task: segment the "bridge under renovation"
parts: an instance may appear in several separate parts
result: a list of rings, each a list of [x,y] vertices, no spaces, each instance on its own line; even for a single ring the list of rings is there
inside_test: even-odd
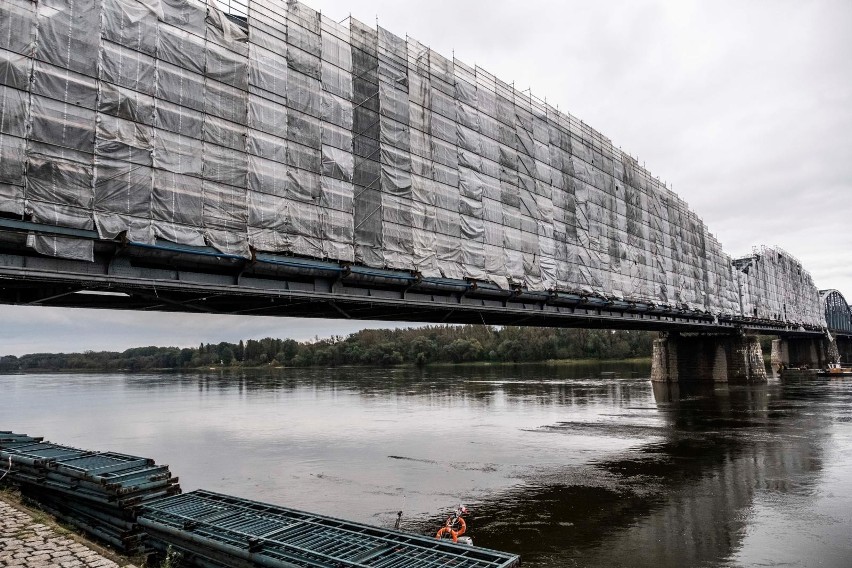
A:
[[[268,0],[6,0],[0,6],[0,302],[13,304],[456,323],[601,327],[666,331],[655,352],[655,379],[763,380],[765,373],[755,333],[780,335],[777,358],[784,363],[819,365],[852,354],[852,313],[839,291],[819,292],[802,264],[778,247],[760,247],[744,258],[731,258],[686,203],[597,130],[482,70],[440,55],[417,41],[349,19],[343,25],[297,2]]]

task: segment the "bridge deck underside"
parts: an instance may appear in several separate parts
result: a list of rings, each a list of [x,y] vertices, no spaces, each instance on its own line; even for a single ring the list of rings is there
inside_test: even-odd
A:
[[[472,324],[725,332],[741,328],[776,333],[819,334],[818,330],[789,329],[780,322],[726,319],[719,320],[708,314],[610,302],[599,298],[567,297],[541,295],[533,297],[502,291],[497,295],[491,290],[426,290],[417,281],[406,285],[360,281],[344,276],[332,277],[279,272],[244,261],[186,258],[176,253],[165,254],[115,246],[100,249],[95,263],[28,255],[25,249],[0,254],[0,303],[22,305],[204,313],[226,315],[250,315]]]
[[[543,305],[539,303],[492,300],[454,294],[440,295],[338,285],[322,278],[313,282],[278,280],[272,285],[264,279],[243,277],[241,285],[208,282],[193,282],[195,274],[180,272],[180,280],[141,281],[127,277],[62,275],[50,276],[36,271],[11,276],[0,268],[0,302],[8,304],[199,313],[238,315],[305,317],[443,323],[454,323],[664,330],[676,327],[693,330],[713,330],[719,328],[703,318],[649,313],[633,314],[604,308]],[[317,294],[316,289],[335,290]]]

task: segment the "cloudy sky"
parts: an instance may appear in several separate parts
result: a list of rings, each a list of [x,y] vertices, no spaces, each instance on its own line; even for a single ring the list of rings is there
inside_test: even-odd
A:
[[[733,256],[743,255],[759,244],[779,245],[800,259],[820,288],[838,288],[852,300],[852,32],[852,3],[847,0],[701,1],[580,1],[344,0],[311,0],[306,3],[338,21],[350,16],[414,38],[442,53],[479,66],[587,122],[644,163],[688,202]],[[15,354],[37,351],[117,350],[136,345],[188,345],[270,335],[304,339],[387,325],[336,321],[123,313],[0,306],[0,353]]]

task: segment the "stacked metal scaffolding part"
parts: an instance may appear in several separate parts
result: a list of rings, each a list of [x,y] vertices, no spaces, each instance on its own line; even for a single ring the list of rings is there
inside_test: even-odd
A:
[[[11,457],[11,469],[6,480],[16,483],[24,496],[36,502],[48,512],[128,554],[143,553],[144,531],[135,520],[140,507],[155,500],[180,493],[178,478],[172,478],[168,466],[156,464],[150,459],[109,452],[92,452],[46,442],[41,438],[0,431],[0,461],[5,465]]]
[[[53,515],[127,554],[143,554],[155,549],[165,553],[170,550],[183,553],[186,565],[228,568],[258,566],[290,568],[320,566],[394,568],[452,566],[459,568],[511,568],[520,564],[518,556],[488,549],[454,544],[429,537],[365,525],[200,490],[181,495],[177,478],[172,478],[167,465],[157,465],[150,459],[109,452],[93,452],[45,442],[40,438],[0,430],[0,462],[12,464],[3,481],[16,484],[23,495]]]
[[[259,566],[288,568],[326,566],[344,567],[407,568],[449,566],[460,568],[511,568],[520,564],[519,556],[477,547],[453,544],[430,537],[388,530],[200,490],[155,502],[144,508],[138,520],[149,532],[151,544],[164,552],[169,548],[183,554],[195,565],[214,567],[244,567]]]
[[[345,27],[297,2],[268,0],[4,0],[0,14],[0,211],[61,227],[96,229],[103,239],[125,234],[130,241],[150,244],[159,239],[181,244],[203,245],[248,258],[252,249],[407,271],[425,276],[488,281],[505,288],[572,292],[733,315],[778,313],[778,278],[745,287],[756,294],[741,301],[740,284],[730,258],[688,205],[593,128],[478,68],[446,58],[414,40],[352,20]],[[32,234],[29,244],[39,252],[62,257],[92,258],[92,241]],[[789,320],[824,326],[814,294],[801,288],[802,305]]]

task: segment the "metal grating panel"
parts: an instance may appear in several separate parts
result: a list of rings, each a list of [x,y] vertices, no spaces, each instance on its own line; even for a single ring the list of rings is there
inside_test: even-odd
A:
[[[453,544],[424,536],[360,524],[200,490],[150,503],[143,508],[138,520],[162,547],[173,546],[221,563],[223,558],[230,558],[232,562],[254,562],[273,567],[313,567],[324,566],[386,568],[452,566],[458,568],[508,568],[520,565],[519,556],[481,548]]]
[[[57,463],[57,467],[70,475],[80,474],[89,477],[102,477],[108,474],[129,470],[135,470],[142,467],[147,467],[153,464],[153,460],[109,452],[86,455],[73,459],[64,459],[61,463]]]
[[[11,444],[7,446],[5,443],[0,446],[0,456],[7,460],[10,455],[15,460],[16,458],[24,462],[32,464],[47,464],[63,458],[77,458],[85,454],[85,451],[74,448],[42,442],[32,444]]]
[[[12,460],[8,480],[18,484],[25,496],[39,503],[42,508],[99,539],[115,546],[127,553],[134,554],[142,551],[143,532],[135,522],[136,509],[142,504],[181,492],[177,478],[173,478],[167,466],[157,466],[151,459],[111,452],[95,452],[41,441],[41,437],[34,437],[0,431],[0,458]]]

